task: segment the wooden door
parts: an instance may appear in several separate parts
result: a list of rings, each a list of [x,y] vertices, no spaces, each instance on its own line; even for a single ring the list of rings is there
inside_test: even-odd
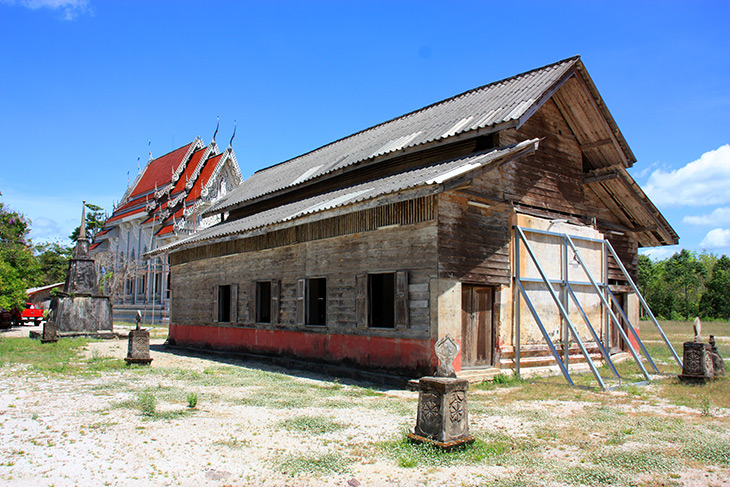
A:
[[[621,336],[614,321],[610,317],[608,318],[610,325],[610,351],[614,353],[627,350],[625,342]],[[616,304],[612,299],[611,301],[611,308],[620,323],[623,330],[628,333],[623,317]],[[617,294],[616,297],[622,309],[625,309],[625,294]]]
[[[462,284],[462,367],[490,366],[494,365],[494,297],[495,293],[493,287]]]

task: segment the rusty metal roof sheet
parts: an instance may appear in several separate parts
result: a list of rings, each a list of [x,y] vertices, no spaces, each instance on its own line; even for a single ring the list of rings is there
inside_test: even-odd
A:
[[[295,186],[358,163],[398,151],[472,131],[509,123],[518,126],[521,117],[534,111],[541,104],[543,95],[565,78],[569,71],[581,60],[576,56],[559,62],[477,88],[367,129],[331,143],[313,151],[257,172],[205,213],[210,214],[222,212],[259,197]]]
[[[444,188],[440,185],[469,172],[489,165],[503,163],[533,152],[538,148],[538,138],[516,144],[472,155],[425,167],[415,169],[319,195],[277,207],[240,219],[224,222],[199,232],[189,237],[152,251],[146,255],[154,255],[168,252],[182,246],[186,246],[205,241],[237,235],[241,236],[261,228],[297,219],[309,215],[353,204],[381,196],[419,187],[434,186],[434,194]]]

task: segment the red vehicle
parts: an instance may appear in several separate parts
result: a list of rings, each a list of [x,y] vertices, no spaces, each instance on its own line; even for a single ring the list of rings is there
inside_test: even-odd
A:
[[[37,307],[32,303],[26,303],[26,308],[22,311],[21,316],[21,323],[26,324],[32,322],[36,325],[40,325],[43,320],[43,309]]]

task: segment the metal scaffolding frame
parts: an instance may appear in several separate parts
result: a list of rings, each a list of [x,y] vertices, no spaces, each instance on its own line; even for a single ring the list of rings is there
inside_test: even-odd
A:
[[[651,377],[618,318],[611,307],[611,303],[615,304],[627,328],[655,373],[659,371],[631,322],[607,282],[608,257],[610,253],[639,299],[641,304],[657,329],[680,367],[682,362],[613,248],[608,240],[569,235],[561,233],[515,226],[515,275],[514,280],[515,356],[515,372],[520,375],[521,349],[520,335],[521,331],[521,298],[525,302],[565,379],[570,385],[574,385],[569,370],[569,345],[571,337],[578,346],[595,378],[603,390],[608,389],[569,315],[568,308],[570,298],[577,308],[604,360],[620,383],[621,378],[611,358],[609,350],[611,338],[611,322],[614,325],[645,378],[651,381]],[[528,282],[537,283],[544,283],[559,311],[565,325],[561,327],[564,355],[562,359],[537,312],[523,284]],[[526,233],[558,237],[561,242],[561,279],[549,279],[526,237]],[[584,310],[573,288],[574,286],[592,289],[599,298],[607,320],[605,334],[597,333]],[[597,283],[573,241],[595,242],[601,245],[604,281]],[[539,273],[540,278],[523,277],[520,262],[521,242]],[[569,277],[568,248],[572,251],[574,260],[579,264],[589,281],[571,281]],[[553,287],[559,285],[560,297]]]

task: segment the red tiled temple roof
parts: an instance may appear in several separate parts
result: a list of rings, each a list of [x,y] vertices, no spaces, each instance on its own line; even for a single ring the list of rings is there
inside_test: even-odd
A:
[[[185,201],[191,201],[195,200],[201,196],[202,189],[206,186],[209,180],[216,168],[224,153],[221,153],[207,160],[198,178],[198,180],[188,195]]]
[[[159,187],[170,182],[173,171],[177,169],[181,163],[183,158],[188,151],[190,147],[195,141],[162,156],[153,160],[146,166],[141,178],[130,195],[130,199],[147,192],[154,190],[156,185]]]

